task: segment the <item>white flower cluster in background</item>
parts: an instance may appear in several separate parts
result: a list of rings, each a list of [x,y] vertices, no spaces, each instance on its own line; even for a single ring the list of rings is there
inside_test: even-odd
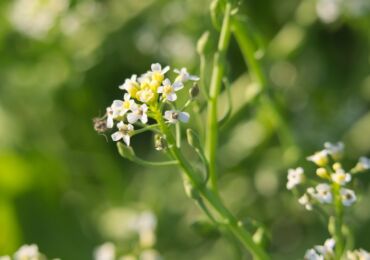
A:
[[[134,124],[138,124],[142,127],[147,124],[150,117],[158,121],[158,113],[168,124],[174,124],[180,121],[186,123],[189,119],[189,113],[176,109],[175,102],[178,98],[178,94],[184,87],[186,82],[191,81],[198,81],[200,77],[194,76],[189,74],[186,68],[179,70],[175,69],[174,71],[177,75],[173,81],[166,77],[166,73],[170,70],[170,66],[162,67],[159,63],[151,64],[151,69],[140,76],[134,75],[124,81],[124,83],[118,87],[124,91],[123,100],[114,100],[111,106],[106,109],[106,128],[112,128],[116,127],[118,130],[111,135],[113,141],[123,140],[129,146],[131,137],[134,133],[135,129]]]
[[[94,252],[94,260],[159,260],[163,258],[161,256],[154,248],[156,241],[156,236],[155,232],[157,224],[157,219],[155,215],[150,211],[144,211],[142,212],[131,212],[121,213],[127,215],[126,217],[122,215],[125,223],[125,226],[123,230],[126,234],[130,234],[134,237],[138,239],[137,244],[135,241],[135,250],[132,248],[125,248],[125,254],[121,254],[115,245],[111,242],[107,242],[97,247]],[[125,238],[130,239],[130,236]]]
[[[323,22],[328,24],[336,22],[341,16],[346,15],[355,17],[368,15],[370,12],[370,2],[367,0],[349,0],[351,1],[343,0],[316,0],[316,13],[319,19]]]
[[[335,247],[335,239],[331,238],[325,241],[323,245],[317,245],[312,248],[307,250],[304,257],[304,260],[318,260],[335,259],[335,255],[334,251]],[[341,259],[344,260],[370,260],[370,253],[363,249],[356,249],[358,250],[351,251],[347,251]]]
[[[312,162],[317,166],[316,173],[318,180],[314,180],[309,184],[317,182],[315,186],[310,186],[305,189],[303,194],[297,201],[308,210],[312,210],[314,205],[333,204],[335,196],[339,196],[343,206],[348,207],[355,203],[357,199],[355,192],[347,186],[351,185],[352,177],[358,173],[359,173],[370,169],[370,159],[365,157],[361,157],[355,166],[348,172],[343,168],[340,162],[344,154],[344,143],[339,143],[335,144],[329,143],[324,143],[324,149],[308,157],[307,160]],[[288,176],[287,189],[291,190],[295,188],[302,190],[308,176],[306,176],[302,167],[288,170]],[[335,190],[337,191],[335,195]]]
[[[0,260],[45,260],[47,259],[39,250],[38,246],[34,244],[30,244],[32,245],[24,245],[19,248],[14,254],[13,257],[7,256],[0,256]],[[55,260],[61,260],[59,259],[52,259]]]
[[[14,28],[20,32],[30,37],[38,39],[44,38],[47,34],[53,27],[58,19],[68,8],[69,4],[69,0],[15,0],[12,5],[9,12],[9,19]]]

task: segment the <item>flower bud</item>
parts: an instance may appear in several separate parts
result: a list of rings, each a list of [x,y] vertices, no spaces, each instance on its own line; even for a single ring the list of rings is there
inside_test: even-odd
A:
[[[340,170],[341,168],[342,170],[342,165],[338,162],[337,162],[333,164],[332,168],[336,171]]]
[[[321,178],[326,179],[330,178],[330,177],[326,169],[324,168],[318,168],[316,171],[316,175],[320,177]]]
[[[192,99],[196,98],[199,94],[200,90],[198,84],[196,83],[194,83],[192,87],[189,90],[189,94],[191,99]]]

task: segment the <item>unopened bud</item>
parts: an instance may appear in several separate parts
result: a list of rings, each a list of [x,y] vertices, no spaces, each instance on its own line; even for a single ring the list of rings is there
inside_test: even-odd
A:
[[[192,99],[196,98],[199,94],[200,90],[198,84],[196,83],[194,83],[192,87],[189,90],[189,94],[191,99]]]
[[[317,176],[321,177],[319,178],[325,178],[323,179],[328,178],[330,177],[326,169],[324,168],[318,168],[316,171]]]
[[[342,169],[342,165],[338,162],[337,162],[332,165],[334,166],[332,166],[335,171]]]

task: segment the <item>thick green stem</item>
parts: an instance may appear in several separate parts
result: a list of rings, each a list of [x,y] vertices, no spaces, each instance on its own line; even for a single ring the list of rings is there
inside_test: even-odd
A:
[[[335,251],[336,259],[341,259],[342,253],[343,255],[344,245],[344,238],[342,230],[343,224],[343,208],[340,191],[340,185],[335,183],[333,183],[334,202],[335,204],[335,224],[334,229],[335,227],[334,234],[334,238],[336,243],[335,247]]]
[[[220,92],[221,87],[225,69],[225,58],[227,49],[229,44],[231,32],[230,23],[231,4],[227,3],[225,8],[225,12],[218,44],[218,49],[214,56],[213,64],[213,68],[210,86],[210,89],[208,105],[207,126],[206,131],[206,141],[205,150],[206,156],[209,162],[209,171],[211,188],[217,193],[217,182],[216,161],[216,157],[218,138],[218,120],[217,116],[218,100],[218,96]]]

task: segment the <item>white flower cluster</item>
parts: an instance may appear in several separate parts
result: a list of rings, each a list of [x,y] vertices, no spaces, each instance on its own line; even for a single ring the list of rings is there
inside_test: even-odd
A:
[[[317,245],[312,248],[307,250],[304,257],[305,260],[318,260],[335,259],[334,249],[335,247],[335,240],[332,238],[325,240],[324,245]],[[347,251],[341,259],[346,260],[370,260],[370,253],[363,249],[360,249],[352,251]]]
[[[314,246],[314,248],[307,250],[305,255],[304,258],[306,260],[317,260],[332,259],[334,258],[334,254],[335,240],[332,238],[328,239],[324,242],[324,245],[318,245]]]
[[[46,259],[44,255],[43,254],[39,252],[39,249],[37,245],[34,244],[30,245],[25,245],[21,246],[14,254],[12,259],[10,256],[0,256],[0,260],[12,260],[10,259],[19,260],[42,260]]]
[[[344,144],[342,143],[333,144],[325,142],[323,150],[317,152],[311,156],[307,157],[307,160],[311,161],[317,165],[316,175],[326,182],[318,182],[316,186],[306,188],[305,193],[300,197],[298,201],[302,205],[308,210],[313,210],[313,203],[328,204],[332,204],[334,200],[334,188],[337,187],[337,196],[339,196],[344,206],[351,206],[357,199],[354,191],[345,187],[346,185],[350,184],[353,175],[360,172],[370,169],[370,160],[365,157],[361,157],[355,167],[350,172],[346,172],[343,168],[340,162],[343,156],[344,148]],[[291,190],[299,185],[304,183],[306,179],[303,168],[299,167],[295,169],[289,169],[288,176],[287,189]]]
[[[107,242],[97,247],[94,252],[94,260],[158,260],[162,259],[159,253],[153,248],[156,242],[156,238],[155,231],[157,224],[157,218],[151,211],[145,211],[135,214],[127,220],[127,232],[134,232],[136,237],[137,235],[139,240],[137,250],[133,253],[127,254],[122,256],[118,256],[117,250],[114,244],[110,242]]]
[[[122,139],[129,147],[130,139],[134,131],[134,124],[140,122],[144,125],[148,123],[148,117],[152,117],[156,120],[155,116],[158,112],[162,113],[162,109],[166,103],[172,108],[176,107],[172,103],[177,100],[177,92],[184,88],[184,84],[188,81],[196,81],[200,78],[189,74],[186,68],[179,70],[175,69],[174,72],[178,75],[172,83],[165,75],[170,69],[169,65],[163,68],[159,63],[151,64],[151,70],[143,74],[139,77],[133,75],[118,87],[126,92],[123,97],[123,100],[114,100],[111,106],[106,109],[106,124],[107,128],[112,128],[116,125],[118,131],[114,132],[111,136],[114,141],[118,141]],[[162,115],[167,123],[174,124],[179,121],[187,123],[189,119],[189,114],[185,112],[175,109],[167,109]]]

